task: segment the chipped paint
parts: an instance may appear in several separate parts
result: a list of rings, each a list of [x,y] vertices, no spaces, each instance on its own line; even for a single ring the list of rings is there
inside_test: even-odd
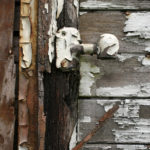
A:
[[[100,39],[98,43],[98,46],[100,50],[100,55],[103,55],[101,54],[106,53],[108,55],[112,55],[110,56],[117,54],[119,49],[119,42],[117,38],[117,37],[112,34],[106,34],[108,33],[100,35]]]
[[[74,0],[74,6],[76,7],[77,13],[76,13],[78,17],[79,15],[79,0]]]
[[[89,116],[85,116],[79,120],[81,121],[80,122],[86,123],[90,123],[91,121],[91,117]]]
[[[80,40],[80,35],[77,29],[75,28],[69,27],[65,27],[61,29],[57,32],[56,37],[57,37],[56,40],[56,51],[57,55],[56,62],[56,67],[58,68],[62,67],[61,65],[64,60],[72,61],[73,59],[73,57],[70,50],[71,50],[71,47],[75,46],[73,45],[78,45]]]
[[[31,30],[31,25],[30,21],[28,17],[24,17],[26,18],[21,18],[21,22],[22,28],[21,26],[22,30],[21,28],[20,33],[21,38],[20,39],[20,43],[29,43],[30,42]]]
[[[110,124],[106,124],[106,126],[103,130],[107,130],[107,126],[108,127],[112,128],[108,131],[113,133],[114,138],[110,139],[107,137],[110,133],[106,132],[107,135],[105,135],[104,139],[100,139],[102,138],[97,136],[95,137],[97,142],[102,142],[106,140],[108,140],[108,142],[122,143],[149,143],[150,139],[150,118],[149,113],[146,118],[144,118],[146,111],[143,107],[147,107],[149,110],[150,104],[150,103],[149,99],[127,99],[123,100],[117,99],[113,100],[105,99],[93,99],[89,100],[81,100],[82,104],[79,108],[79,113],[80,111],[79,117],[85,116],[89,114],[91,118],[92,116],[93,122],[87,123],[89,122],[85,123],[79,122],[79,126],[78,137],[80,133],[80,138],[83,138],[89,131],[91,125],[95,124],[98,118],[97,114],[94,114],[95,110],[89,109],[86,110],[86,106],[90,104],[91,104],[96,107],[93,108],[100,110],[96,113],[102,113],[103,109],[106,111],[107,110],[113,105],[117,103],[119,104],[119,109],[114,114],[114,115]],[[99,134],[103,131],[99,131],[98,135],[101,135]],[[86,131],[84,127],[85,126],[87,127]],[[111,123],[113,121],[112,125],[111,127]],[[85,107],[80,107],[83,106]]]
[[[22,51],[23,55],[22,53],[23,57],[22,55],[21,66],[23,68],[29,68],[31,64],[32,60],[32,50],[31,43],[27,44],[22,44],[20,45],[22,49]]]
[[[80,16],[81,16],[88,13],[89,12],[79,12]]]
[[[64,4],[64,0],[57,0],[57,13],[56,18],[58,19],[63,9]]]
[[[150,58],[146,57],[144,59],[143,57],[142,64],[145,66],[150,66]]]
[[[69,150],[71,150],[76,146],[77,142],[77,125],[75,125],[71,138],[69,145]]]
[[[137,7],[133,6],[129,5],[131,6],[119,5],[120,4],[116,5],[112,2],[108,2],[95,0],[88,0],[84,2],[81,2],[80,5],[80,9],[83,10],[94,10],[95,8],[95,10],[99,9],[103,10],[101,9],[108,9],[109,7],[110,11],[112,9],[137,9],[135,8]]]
[[[142,97],[145,96],[143,97],[149,96],[150,92],[150,83],[142,83],[144,84],[139,85],[141,84],[137,85],[131,85],[119,87],[101,87],[96,89],[96,96],[103,96],[108,97],[113,96],[122,97],[133,96],[131,97],[136,96]]]
[[[49,5],[50,4],[46,3],[44,5],[45,10],[46,8],[46,13],[50,12],[49,11]]]
[[[37,148],[38,143],[35,137],[37,136],[37,122],[36,118],[37,112],[37,108],[36,106],[38,102],[37,101],[37,87],[36,60],[37,52],[36,54],[37,46],[36,47],[37,42],[37,2],[38,1],[34,0],[29,1],[21,0],[21,5],[20,9],[21,13],[20,20],[20,30],[19,51],[19,61],[20,59],[19,66],[19,81],[18,110],[18,149],[23,150],[33,149],[37,149],[36,146]],[[32,122],[34,119],[34,125]],[[33,108],[34,106],[34,110],[33,112]]]
[[[56,0],[52,0],[52,7],[51,5],[52,10],[51,21],[49,27],[48,36],[49,34],[49,42],[48,44],[49,50],[48,49],[49,60],[51,64],[54,57],[54,43],[55,37],[57,30],[57,23],[56,18],[57,20],[56,16],[57,12],[57,1]]]
[[[121,145],[117,144],[117,148],[119,149],[126,150],[147,150],[147,146],[143,145],[123,145],[119,144]]]
[[[100,73],[100,68],[99,68],[96,66],[92,66],[90,63],[86,62],[82,62],[80,65],[80,69],[81,75],[82,77],[80,81],[80,85],[79,89],[80,95],[84,95],[91,96],[91,88],[93,84],[95,81],[94,74]]]

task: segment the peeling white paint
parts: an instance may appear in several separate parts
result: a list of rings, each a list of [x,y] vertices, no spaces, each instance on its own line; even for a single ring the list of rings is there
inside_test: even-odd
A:
[[[150,66],[150,58],[146,57],[142,60],[142,64],[145,66]]]
[[[91,117],[89,116],[84,116],[81,120],[80,118],[80,122],[86,123],[90,123],[91,121]]]
[[[55,18],[59,18],[59,16],[61,13],[63,9],[64,4],[64,0],[57,0],[57,17]]]
[[[135,6],[131,6],[130,4],[130,6],[120,5],[116,5],[112,2],[108,2],[96,0],[88,0],[84,2],[81,2],[80,5],[80,9],[84,10],[85,9],[91,10],[96,9],[94,10],[101,9],[109,9],[107,8],[112,9],[136,9],[136,7]]]
[[[80,65],[81,75],[82,77],[80,81],[80,85],[79,89],[80,95],[92,96],[91,95],[91,88],[95,81],[94,76],[94,74],[100,73],[100,68],[99,68],[96,66],[92,66],[90,63],[86,62],[82,62]]]
[[[118,145],[117,143],[117,149],[126,150],[147,150],[147,146],[143,145],[120,145],[122,144]]]
[[[117,54],[117,56],[120,62],[122,62],[126,61],[126,60],[131,58],[135,56],[134,54]]]
[[[28,150],[28,148],[23,146],[19,146],[18,149],[21,150]]]
[[[106,34],[108,33],[104,34],[100,36],[100,41],[99,39],[98,45],[100,49],[100,53],[104,53],[106,51],[107,54],[112,56],[113,55],[117,54],[119,49],[119,42],[116,36],[115,36],[111,34]]]
[[[79,12],[80,16],[85,15],[83,14],[87,14],[87,12]]]
[[[77,16],[79,16],[79,0],[74,0],[74,6],[76,7],[77,11]]]
[[[150,12],[141,12],[139,13],[132,13],[127,17],[128,19],[125,23],[126,27],[125,25],[124,32],[128,33],[125,35],[131,37],[134,36],[139,36],[140,38],[149,39],[150,39],[150,28],[149,24],[150,20]]]
[[[122,87],[100,87],[96,89],[96,96],[103,96],[107,97],[114,96],[121,97],[134,96],[138,96],[140,97],[145,96],[143,97],[148,96],[150,95],[150,83],[142,83],[144,84],[139,85],[141,84],[137,85],[130,85]]]
[[[32,48],[31,43],[27,43],[29,44],[21,44],[23,56],[22,55],[21,66],[23,68],[29,68],[31,64],[32,60]]]
[[[77,29],[75,28],[69,27],[65,27],[61,29],[57,32],[56,37],[57,37],[56,40],[56,50],[57,56],[56,63],[56,67],[59,68],[61,67],[61,62],[66,59],[69,61],[72,61],[73,59],[73,58],[71,54],[71,50],[70,52],[72,46],[80,44],[79,42],[80,40],[80,35]]]
[[[77,142],[77,125],[75,125],[71,138],[69,145],[69,150],[71,150],[76,146]]]
[[[57,30],[57,23],[56,19],[57,7],[57,1],[56,0],[52,0],[52,6],[51,7],[52,9],[51,22],[49,26],[49,32],[48,30],[49,39],[49,43],[48,44],[49,48],[48,52],[49,58],[50,63],[51,63],[54,57],[54,41]]]
[[[23,17],[25,18],[21,18],[21,22],[22,28],[20,31],[20,37],[21,35],[20,42],[21,43],[26,43],[30,42],[31,28],[31,24],[29,18],[30,17]]]
[[[46,3],[44,5],[45,10],[46,8],[46,13],[50,12],[49,11],[49,5],[50,4]]]

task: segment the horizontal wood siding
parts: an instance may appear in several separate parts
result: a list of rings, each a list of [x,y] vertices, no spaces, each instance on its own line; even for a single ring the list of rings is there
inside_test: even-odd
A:
[[[80,16],[80,28],[81,38],[84,44],[85,43],[97,43],[98,40],[100,35],[104,33],[110,33],[116,35],[119,40],[120,44],[120,47],[119,52],[122,53],[122,52],[127,53],[145,53],[146,48],[150,46],[150,40],[143,36],[141,39],[140,34],[144,33],[145,30],[147,31],[145,32],[150,32],[150,28],[146,29],[144,29],[148,26],[148,22],[150,22],[150,16],[148,12],[143,12],[140,14],[138,13],[140,12],[136,12],[135,11],[133,15],[137,15],[138,18],[133,21],[132,12],[124,13],[126,12],[114,11],[102,11],[98,12],[89,12],[85,13]],[[128,19],[133,22],[132,25],[133,28],[128,32],[127,28],[128,26]],[[135,35],[129,36],[130,31],[131,32],[135,33]],[[139,34],[137,33],[139,29],[141,29],[142,27],[142,31]],[[141,21],[142,21],[142,24],[136,24]],[[140,16],[138,15],[143,15],[143,20]],[[134,31],[134,29],[137,29],[137,32]],[[130,15],[132,18],[130,20]]]
[[[148,0],[131,0],[133,1],[129,0],[80,0],[80,10],[140,10],[138,9],[143,10],[150,10],[150,1]]]
[[[79,100],[79,123],[78,127],[80,131],[78,136],[78,140],[80,140],[92,130],[95,126],[97,122],[104,113],[110,109],[114,104],[119,103],[119,108],[115,114],[114,114],[113,118],[104,123],[104,125],[95,135],[89,142],[90,143],[133,143],[131,144],[142,143],[149,144],[150,142],[150,100],[148,99],[112,99],[114,100],[106,99],[93,99],[89,100],[85,99],[86,100]]]

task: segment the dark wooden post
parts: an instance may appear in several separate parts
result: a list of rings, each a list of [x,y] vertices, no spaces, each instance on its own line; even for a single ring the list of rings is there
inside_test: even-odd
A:
[[[43,72],[44,90],[44,98],[39,100],[41,100],[40,107],[41,108],[40,115],[42,111],[41,105],[45,104],[44,105],[44,113],[46,117],[46,131],[40,130],[40,134],[42,138],[40,143],[43,144],[43,139],[45,138],[45,150],[67,150],[69,147],[69,143],[75,124],[77,120],[77,100],[78,96],[79,76],[79,70],[67,72],[63,72],[59,69],[56,68],[55,59],[54,59],[50,69],[48,57],[48,39],[50,38],[48,35],[49,25],[51,24],[52,14],[52,6],[54,1],[48,0],[40,0],[39,21],[39,75]],[[77,15],[78,10],[77,6],[74,4],[74,0],[65,0],[64,2],[63,9],[60,14],[56,21],[57,21],[57,30],[58,30],[64,27],[73,27],[78,28],[78,13]],[[45,126],[41,115],[39,119],[40,123],[40,129]],[[42,86],[40,83],[40,91],[42,91]],[[45,131],[45,136],[43,138],[44,133]],[[49,5],[46,10],[46,6]],[[54,44],[55,46],[55,41]]]

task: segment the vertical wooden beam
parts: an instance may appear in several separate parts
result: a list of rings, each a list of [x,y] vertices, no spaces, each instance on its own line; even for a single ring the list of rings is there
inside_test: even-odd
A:
[[[39,34],[38,39],[39,41],[38,48],[39,58],[38,56],[39,70],[40,79],[39,82],[39,89],[41,94],[40,98],[39,113],[39,120],[40,128],[39,126],[40,143],[42,146],[45,142],[45,147],[40,146],[40,150],[66,150],[69,148],[69,144],[74,127],[77,120],[77,100],[78,96],[79,76],[79,70],[67,72],[63,72],[59,69],[56,68],[55,57],[50,67],[50,61],[49,59],[50,55],[49,51],[52,51],[52,47],[50,47],[50,43],[59,29],[65,27],[73,27],[78,28],[78,9],[76,5],[78,1],[76,0],[66,0],[62,1],[54,0],[40,0],[39,9]],[[54,50],[55,48],[55,40],[51,43],[54,43]],[[53,27],[52,24],[57,24]],[[44,81],[44,86],[42,82],[42,81]],[[42,109],[44,104],[44,110]],[[43,96],[43,91],[44,93],[44,99]],[[62,10],[60,9],[62,5]]]
[[[21,0],[20,19],[20,26],[19,55],[19,87],[18,106],[18,110],[19,108],[18,115],[18,136],[19,140],[18,143],[18,147],[19,149],[24,148],[31,150],[37,150],[38,148],[38,93],[37,62],[37,9],[38,1],[36,0]]]
[[[5,0],[1,0],[0,5],[0,54],[0,149],[5,150],[12,150],[13,148],[14,134],[14,128],[15,118],[14,109],[15,89],[15,72],[14,57],[12,49],[13,37],[13,33],[14,13],[14,0],[7,1]]]

